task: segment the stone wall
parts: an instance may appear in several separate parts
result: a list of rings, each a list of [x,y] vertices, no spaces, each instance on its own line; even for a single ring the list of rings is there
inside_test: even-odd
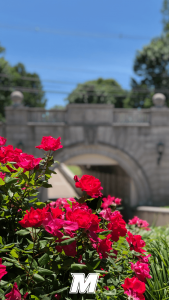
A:
[[[115,109],[113,105],[71,104],[66,107],[65,110],[52,110],[48,111],[40,108],[30,108],[19,105],[14,105],[6,108],[6,120],[5,124],[0,124],[0,128],[2,135],[8,139],[8,144],[12,144],[16,147],[19,145],[25,152],[40,156],[43,152],[35,148],[36,145],[40,144],[42,137],[50,135],[56,138],[60,136],[64,147],[56,152],[56,159],[62,162],[67,162],[70,158],[85,154],[95,154],[106,157],[116,161],[119,166],[126,172],[131,179],[131,187],[132,195],[131,206],[142,205],[165,205],[169,203],[169,109],[166,107],[154,107],[150,109],[139,110],[135,109]],[[163,147],[162,156],[158,152],[157,145],[162,142]],[[160,155],[160,165],[156,163]]]

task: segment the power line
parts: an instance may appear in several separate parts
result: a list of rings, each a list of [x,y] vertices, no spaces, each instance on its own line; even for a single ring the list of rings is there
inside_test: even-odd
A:
[[[66,84],[71,84],[73,85],[78,83],[72,82],[68,82],[49,79],[42,79],[29,76],[21,76],[17,78],[15,76],[15,75],[8,74],[2,73],[0,73],[0,77],[3,78],[7,78],[11,79],[14,78],[18,79],[18,80],[22,79],[21,80],[37,82],[42,82],[40,81],[53,83]]]
[[[55,83],[62,84],[73,85],[78,84],[82,84],[84,83],[71,82],[67,81],[63,81],[48,79],[42,79],[29,76],[19,76],[21,77],[17,78],[16,79],[20,80],[36,82],[44,82]],[[0,78],[7,78],[11,79],[16,77],[15,76],[15,75],[8,74],[2,73],[0,73]],[[167,75],[163,75],[160,77],[165,78],[169,78],[169,74]],[[155,74],[157,75],[152,75],[152,77],[158,77],[159,75]]]
[[[128,90],[122,90],[115,88],[114,91],[110,92],[98,91],[99,92],[92,91],[88,91],[84,89],[77,91],[72,92],[75,94],[77,94],[83,96],[85,91],[85,93],[87,92],[89,96],[92,95],[100,96],[105,97],[108,95],[111,95],[117,97],[124,97],[125,95],[129,95],[129,93],[161,93],[159,92],[169,93],[169,89],[156,89],[152,90],[144,89],[135,89],[127,91]],[[36,94],[40,92],[52,93],[70,95],[71,93],[71,92],[55,90],[43,90],[43,91],[39,89],[26,87],[16,86],[0,86],[0,90],[5,91],[11,91],[17,90],[23,92],[35,93]],[[114,94],[114,92],[120,92],[123,94]]]
[[[83,37],[90,38],[109,39],[123,39],[138,40],[142,39],[143,40],[147,40],[151,39],[151,37],[145,36],[134,36],[120,33],[118,34],[109,34],[103,33],[105,34],[96,33],[82,32],[64,31],[53,29],[44,28],[36,27],[25,27],[13,25],[4,24],[0,24],[0,27],[6,29],[19,30],[23,31],[38,32],[47,34],[51,34],[64,36],[68,36]]]

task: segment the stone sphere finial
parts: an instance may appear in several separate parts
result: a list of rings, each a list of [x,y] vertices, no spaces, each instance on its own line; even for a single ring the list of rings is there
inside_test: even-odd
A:
[[[13,103],[13,105],[17,106],[22,104],[23,98],[24,98],[23,94],[19,91],[15,91],[13,92],[12,92],[10,96],[11,96],[11,99]]]
[[[160,93],[157,93],[153,95],[152,100],[155,106],[155,107],[160,108],[160,107],[164,107],[166,98],[164,94]]]

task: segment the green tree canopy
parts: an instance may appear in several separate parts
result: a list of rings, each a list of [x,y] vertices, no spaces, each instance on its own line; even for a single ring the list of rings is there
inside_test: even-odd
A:
[[[16,89],[22,91],[24,95],[24,99],[23,101],[25,106],[32,107],[45,107],[46,103],[47,100],[45,99],[43,90],[41,82],[39,76],[35,73],[28,73],[25,68],[25,67],[22,63],[18,63],[18,64],[12,67],[5,59],[4,57],[0,57],[0,118],[1,120],[4,116],[4,110],[5,106],[7,106],[11,104],[10,93]],[[28,92],[21,89],[19,88],[34,89],[32,92],[28,91]],[[0,47],[0,52],[3,53],[5,49],[2,47]]]
[[[141,78],[139,82],[133,79],[131,81],[131,85],[132,89],[130,94],[128,98],[124,102],[124,107],[142,107],[144,108],[152,106],[152,102],[151,98],[152,98],[153,91],[157,91],[161,92],[166,95],[167,103],[169,107],[169,36],[165,35],[163,36],[152,40],[150,44],[146,45],[141,51],[138,51],[135,59],[133,68],[136,75]]]
[[[123,107],[123,100],[126,96],[126,93],[117,82],[113,79],[104,79],[100,78],[92,81],[88,81],[82,84],[78,84],[77,86],[68,97],[66,100],[70,103],[91,103],[96,104],[94,103],[101,104],[114,104],[116,108],[117,107]]]
[[[163,19],[162,22],[163,20],[164,30],[165,32],[169,32],[169,0],[164,0],[163,3],[162,9],[161,11],[163,15]]]

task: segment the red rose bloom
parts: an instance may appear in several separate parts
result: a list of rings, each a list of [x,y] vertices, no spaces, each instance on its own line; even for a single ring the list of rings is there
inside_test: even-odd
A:
[[[142,228],[148,231],[150,230],[149,226],[148,228],[149,224],[146,220],[139,219],[136,215],[133,219],[129,220],[129,223],[127,224],[132,225],[136,225],[140,228]]]
[[[66,255],[69,256],[75,257],[77,255],[76,246],[76,241],[72,242],[71,244],[62,246],[55,246],[55,247],[58,252],[62,252],[62,248],[63,249]],[[59,241],[63,241],[66,239],[63,239]]]
[[[6,267],[7,266],[2,265],[2,260],[0,257],[0,281],[2,277],[7,274]]]
[[[147,252],[141,248],[144,247],[145,247],[146,244],[145,243],[142,239],[143,238],[139,235],[134,235],[130,232],[129,231],[127,232],[128,236],[126,239],[129,244],[130,248],[130,250],[133,250],[140,253]]]
[[[138,261],[135,264],[131,262],[130,261],[131,267],[131,268],[135,273],[136,276],[140,281],[145,282],[146,282],[146,278],[152,278],[149,273],[150,273],[150,270],[147,263],[142,263]]]
[[[0,172],[0,177],[3,181],[6,175],[6,173]]]
[[[7,140],[6,138],[0,136],[0,146],[6,145],[5,144]]]
[[[21,149],[20,149],[15,148],[14,150],[12,145],[8,145],[7,147],[1,147],[0,150],[0,162],[4,163],[11,162],[15,162],[15,168],[19,168],[20,167],[24,169],[24,172],[31,170],[36,167],[38,167],[39,163],[42,159],[43,158],[34,158],[34,156],[32,155],[28,155],[27,153],[23,153]],[[14,171],[8,166],[7,166],[10,171]]]
[[[120,236],[124,237],[126,234],[127,233],[126,224],[122,217],[122,216],[119,211],[114,211],[116,212],[113,212],[110,218],[111,223],[109,223],[107,227],[108,227],[109,230],[112,230],[111,235],[112,240],[116,242],[118,241]]]
[[[18,167],[20,167],[24,169],[24,172],[31,170],[39,165],[39,162],[43,159],[41,158],[34,158],[34,156],[33,155],[29,155],[25,153],[21,153],[19,157],[18,155]]]
[[[62,217],[64,214],[64,212],[60,209],[57,207],[56,208],[52,208],[50,209],[52,213],[53,219],[58,218],[62,218]]]
[[[103,258],[101,257],[106,258],[108,256],[106,252],[110,252],[111,249],[112,251],[112,242],[109,240],[110,236],[109,234],[105,239],[101,240],[97,246],[97,248],[96,249],[99,254],[100,258]]]
[[[138,300],[145,300],[145,298],[143,294],[145,291],[146,290],[145,283],[144,283],[140,281],[135,277],[131,278],[126,278],[124,282],[124,284],[122,284],[123,290],[124,288],[124,293],[128,295],[131,298],[129,299]]]
[[[66,214],[66,219],[71,221],[73,222],[77,222],[79,227],[79,228],[83,228],[87,230],[96,231],[100,228],[98,227],[100,220],[97,215],[92,214],[91,210],[84,204],[80,205],[75,203],[73,206],[73,210],[68,210]]]
[[[55,151],[63,147],[61,144],[60,139],[61,141],[61,137],[59,137],[56,139],[51,136],[44,136],[42,139],[41,143],[40,145],[35,147],[35,148],[42,149],[46,151],[51,151],[49,150]]]
[[[87,194],[93,198],[101,197],[102,195],[102,193],[100,192],[103,188],[102,189],[100,180],[91,175],[83,175],[79,181],[76,181],[75,186],[78,188],[81,188],[81,190],[86,192]],[[77,177],[73,177],[76,179],[74,180],[77,180]]]
[[[5,295],[6,300],[21,300],[21,294],[19,290],[16,282],[15,282],[11,291],[11,292]]]
[[[109,194],[107,197],[108,198],[103,198],[103,200],[102,198],[103,202],[101,206],[102,207],[105,209],[112,205],[121,205],[121,199],[113,197],[112,198]]]
[[[25,228],[30,227],[37,227],[41,226],[42,223],[45,218],[46,214],[46,210],[45,208],[41,209],[37,209],[35,210],[32,206],[29,213],[29,211],[25,211],[28,213],[24,216],[23,220],[19,221],[20,225]]]

